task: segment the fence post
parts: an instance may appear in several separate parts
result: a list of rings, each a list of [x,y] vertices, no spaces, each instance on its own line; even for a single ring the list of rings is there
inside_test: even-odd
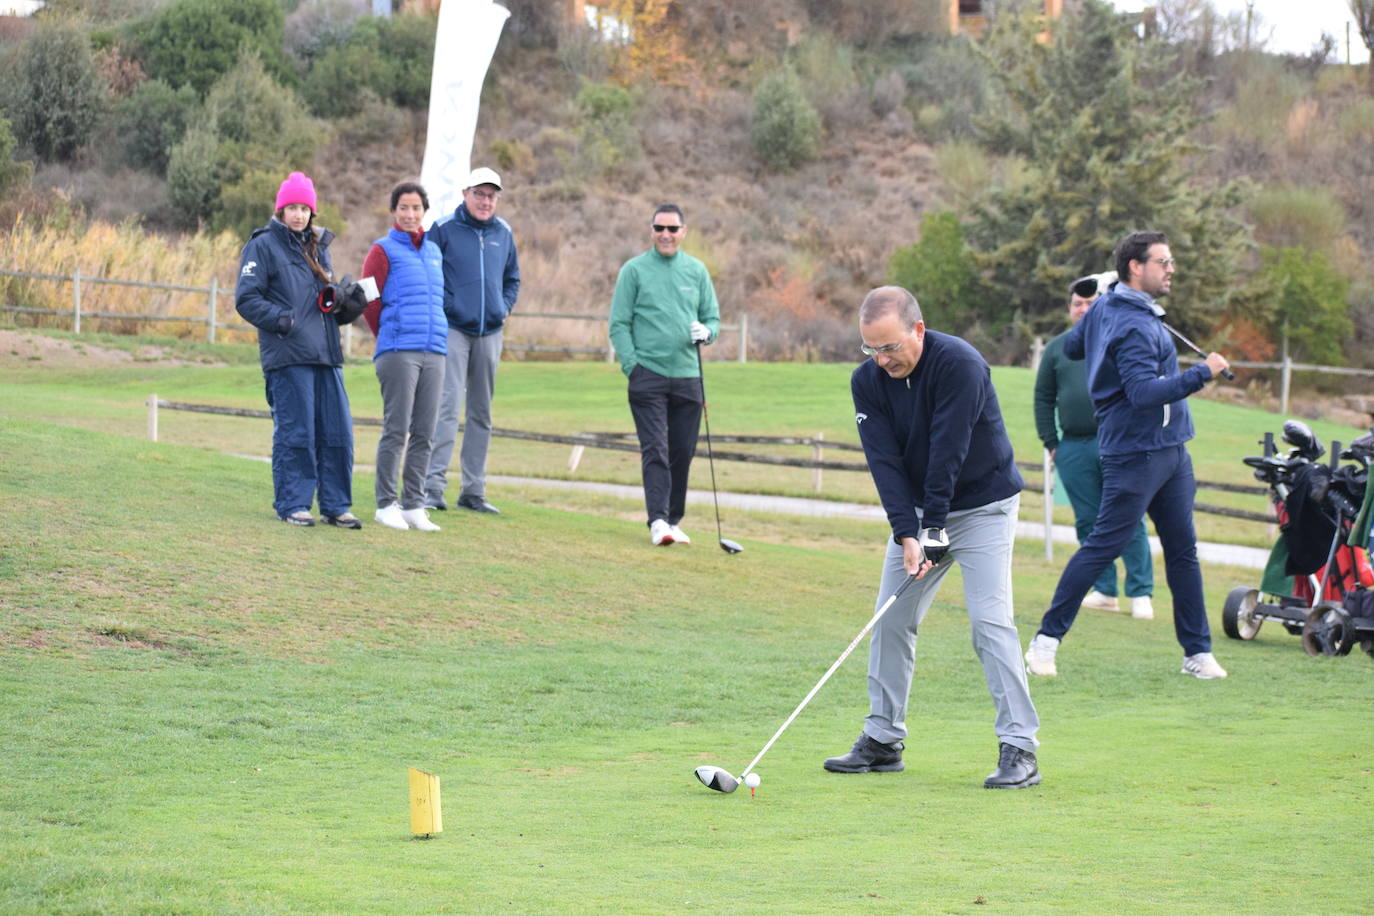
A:
[[[813,459],[818,462],[823,461],[823,448],[824,432],[822,431],[816,434],[813,441]],[[822,470],[819,466],[813,469],[813,490],[816,494],[820,494],[822,490]]]
[[[217,313],[217,275],[212,275],[209,284],[207,326],[207,342],[214,345],[216,339]]]
[[[1044,449],[1042,455],[1044,510],[1043,508],[1044,528],[1044,542],[1045,558],[1047,563],[1053,562],[1053,483],[1053,475],[1052,458],[1048,449]]]
[[[1031,350],[1031,355],[1030,368],[1033,373],[1038,371],[1039,366],[1045,347],[1045,341],[1041,336],[1037,335],[1034,340]]]
[[[156,442],[158,438],[158,397],[155,393],[150,395],[147,401],[148,410],[147,429],[148,437],[150,441]]]
[[[81,274],[79,266],[74,267],[72,276],[73,288],[73,311],[74,321],[73,332],[78,335],[81,331]]]
[[[739,337],[738,362],[743,363],[747,363],[748,341],[748,313],[741,313],[739,320]]]

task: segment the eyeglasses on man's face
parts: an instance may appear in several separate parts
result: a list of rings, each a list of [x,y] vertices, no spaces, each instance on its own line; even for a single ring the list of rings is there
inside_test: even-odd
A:
[[[654,223],[656,224],[652,224],[652,230],[656,233],[660,233],[667,232],[671,234],[676,234],[686,227],[679,225],[667,225]]]
[[[873,347],[866,344],[861,344],[861,352],[870,357],[881,354],[893,353],[900,349],[903,344],[902,340],[897,342],[876,347]]]
[[[491,192],[479,190],[471,190],[469,193],[478,200],[486,202],[493,202],[500,198],[500,192]]]
[[[1160,258],[1148,257],[1144,259],[1144,263],[1156,262],[1165,268],[1170,268],[1176,266],[1176,260],[1173,258]]]

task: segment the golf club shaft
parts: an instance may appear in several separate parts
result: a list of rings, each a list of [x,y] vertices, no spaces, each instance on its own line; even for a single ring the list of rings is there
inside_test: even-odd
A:
[[[909,576],[879,608],[860,632],[802,700],[782,725],[740,775],[741,782],[748,775],[776,741],[808,704],[861,641],[915,579],[913,576]]]
[[[723,540],[719,510],[716,480],[714,469],[713,454],[709,423],[709,412],[704,384],[704,367],[701,351],[702,343],[696,342],[696,352],[699,370],[699,380],[701,389],[703,413],[708,451],[708,461],[712,485],[713,501],[718,533],[718,541]]]
[[[1165,329],[1168,331],[1180,341],[1195,352],[1198,356],[1205,360],[1209,354],[1205,352],[1192,341],[1167,323],[1161,322]],[[1234,373],[1228,368],[1222,370],[1222,375],[1229,380],[1234,380]]]

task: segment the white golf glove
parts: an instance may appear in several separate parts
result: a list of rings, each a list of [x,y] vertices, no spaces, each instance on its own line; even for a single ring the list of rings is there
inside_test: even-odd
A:
[[[698,321],[693,321],[690,327],[690,332],[691,342],[695,344],[700,343],[709,342],[711,337],[710,329]]]

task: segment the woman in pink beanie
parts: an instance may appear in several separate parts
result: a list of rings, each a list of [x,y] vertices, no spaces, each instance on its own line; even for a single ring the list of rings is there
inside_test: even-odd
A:
[[[274,423],[272,461],[274,508],[282,521],[306,527],[316,524],[310,510],[317,496],[323,522],[347,529],[361,529],[361,521],[350,512],[353,441],[351,415],[342,375],[343,355],[334,305],[336,296],[328,247],[334,234],[313,224],[318,202],[312,179],[300,172],[292,172],[280,185],[275,202],[275,215],[265,226],[254,231],[243,250],[236,292],[236,311],[258,329],[261,362]]]

